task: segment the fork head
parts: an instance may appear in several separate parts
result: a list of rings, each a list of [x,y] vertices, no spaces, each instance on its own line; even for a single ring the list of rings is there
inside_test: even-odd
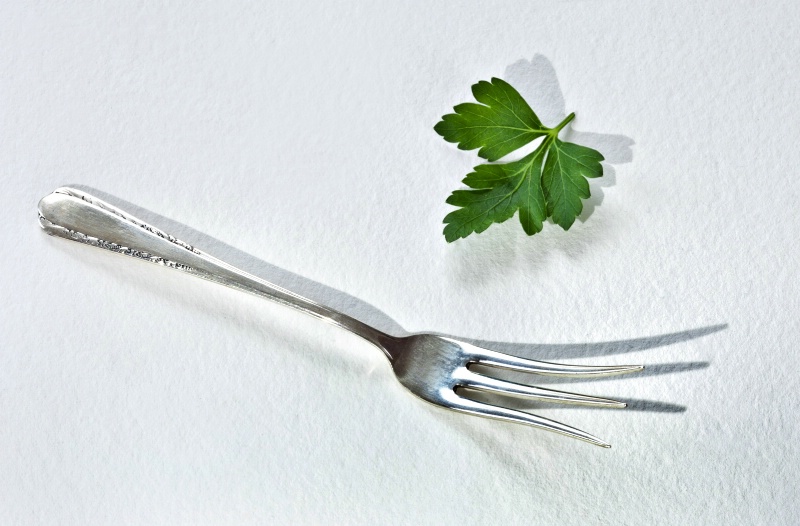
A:
[[[437,405],[464,413],[523,424],[573,437],[603,447],[611,447],[608,443],[590,434],[567,425],[522,411],[477,401],[463,396],[461,390],[474,390],[550,402],[616,408],[624,408],[626,404],[618,401],[532,386],[499,379],[473,371],[469,365],[479,365],[535,374],[568,378],[608,376],[641,371],[644,366],[587,366],[560,364],[531,360],[493,351],[447,337],[430,334],[417,334],[393,340],[387,351],[395,373],[401,384],[418,397]]]

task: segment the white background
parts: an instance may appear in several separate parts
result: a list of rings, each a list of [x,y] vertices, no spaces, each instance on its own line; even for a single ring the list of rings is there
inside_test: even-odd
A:
[[[3,184],[0,331],[0,521],[4,524],[654,524],[790,524],[799,521],[798,266],[800,131],[800,4],[793,2],[436,2],[278,2],[66,3],[11,2],[0,6],[0,174]],[[390,330],[430,330],[483,341],[521,355],[579,363],[645,363],[651,369],[636,377],[577,383],[566,388],[631,401],[628,411],[538,407],[537,413],[576,425],[613,443],[610,451],[529,428],[450,413],[417,400],[400,387],[380,353],[356,337],[287,309],[176,272],[42,234],[35,217],[37,200],[63,184],[78,184],[142,215],[214,254]],[[453,105],[470,100],[470,84],[494,75],[513,82],[549,126],[575,110],[570,136],[599,149],[609,161],[582,218],[568,233],[551,223],[533,239],[525,236],[515,219],[448,246],[441,233],[446,197],[479,158],[443,141],[431,128]]]

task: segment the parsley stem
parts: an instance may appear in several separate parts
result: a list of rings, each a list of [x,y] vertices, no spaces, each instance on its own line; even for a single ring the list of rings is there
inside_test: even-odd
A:
[[[570,122],[576,117],[574,112],[568,115],[565,119],[554,128],[552,129],[551,134],[556,137],[560,131]]]

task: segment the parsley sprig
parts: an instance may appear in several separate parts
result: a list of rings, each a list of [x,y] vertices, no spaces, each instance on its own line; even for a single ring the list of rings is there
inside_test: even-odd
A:
[[[509,83],[493,77],[490,81],[481,81],[471,87],[477,103],[463,103],[454,107],[455,113],[445,115],[433,129],[446,140],[455,143],[464,151],[479,148],[478,155],[491,163],[543,136],[542,142],[535,150],[518,161],[478,165],[462,181],[470,189],[453,191],[446,202],[459,208],[444,217],[444,234],[448,243],[484,231],[492,224],[506,221],[518,211],[522,227],[529,236],[542,231],[544,221],[549,217],[567,231],[582,211],[582,200],[591,196],[587,179],[601,177],[603,156],[594,149],[558,139],[559,132],[576,116],[573,112],[554,128],[546,128],[519,93]]]

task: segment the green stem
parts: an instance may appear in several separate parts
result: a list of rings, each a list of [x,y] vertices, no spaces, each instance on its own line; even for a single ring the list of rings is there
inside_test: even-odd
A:
[[[568,115],[565,119],[560,122],[555,128],[551,129],[550,133],[553,137],[557,137],[557,136],[564,127],[576,117],[574,112]]]

